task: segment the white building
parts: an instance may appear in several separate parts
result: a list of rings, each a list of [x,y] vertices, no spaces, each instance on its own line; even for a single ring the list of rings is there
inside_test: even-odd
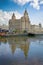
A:
[[[42,32],[43,34],[43,27],[42,29],[41,24],[37,25],[31,25],[30,22],[28,14],[26,10],[25,11],[23,17],[19,18],[21,19],[16,19],[15,14],[13,12],[12,19],[9,20],[9,30],[11,34],[12,32],[15,33],[15,32],[19,33],[23,33],[24,31],[30,33],[41,33]]]

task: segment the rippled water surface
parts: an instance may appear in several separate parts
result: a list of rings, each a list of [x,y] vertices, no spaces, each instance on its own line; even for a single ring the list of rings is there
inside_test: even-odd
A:
[[[0,41],[0,65],[43,65],[43,37],[42,39],[40,38],[36,38],[22,37],[13,37],[9,38],[1,38]]]

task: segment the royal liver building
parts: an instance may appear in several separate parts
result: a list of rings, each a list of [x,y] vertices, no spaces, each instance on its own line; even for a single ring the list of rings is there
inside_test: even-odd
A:
[[[23,17],[19,18],[21,19],[16,19],[15,14],[13,12],[12,19],[9,20],[9,32],[12,33],[25,33],[23,32],[32,33],[43,33],[43,27],[42,29],[41,24],[37,25],[31,25],[27,11],[25,10]]]

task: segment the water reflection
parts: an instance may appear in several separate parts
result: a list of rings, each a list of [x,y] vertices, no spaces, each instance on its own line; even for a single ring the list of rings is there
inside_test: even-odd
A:
[[[1,38],[0,41],[0,65],[43,65],[43,40],[35,38],[23,37],[13,37],[9,38]]]
[[[17,37],[13,38],[8,38],[8,41],[13,55],[15,51],[18,47],[19,48],[24,52],[25,57],[27,57],[29,48],[30,42],[31,41],[26,40],[29,38],[27,37],[24,38],[24,37],[21,38],[20,36],[19,38]]]

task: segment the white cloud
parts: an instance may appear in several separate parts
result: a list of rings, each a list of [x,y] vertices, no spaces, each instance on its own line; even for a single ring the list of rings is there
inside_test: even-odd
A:
[[[32,0],[34,1],[30,3],[31,7],[32,5],[34,9],[35,7],[38,11],[40,9],[39,2],[39,0]]]
[[[21,5],[23,5],[33,0],[12,0],[15,2]]]
[[[9,12],[0,10],[0,23],[1,25],[4,24],[8,25],[9,18],[10,20],[12,15],[14,12],[17,19],[18,19],[22,16],[19,12],[15,11],[13,11]]]
[[[8,24],[8,20],[11,18],[11,14],[13,13],[9,12],[8,12],[0,10],[0,24]]]
[[[25,4],[30,2],[30,5],[34,7],[32,8],[36,8],[38,11],[40,8],[40,4],[43,4],[43,0],[12,0],[18,4],[24,6],[22,5],[26,5]]]
[[[20,19],[22,16],[23,15],[18,12],[16,11],[14,12],[17,19]]]
[[[43,4],[43,1],[40,1],[40,4]]]
[[[15,2],[21,5],[24,5],[29,2],[33,0],[12,0]]]

